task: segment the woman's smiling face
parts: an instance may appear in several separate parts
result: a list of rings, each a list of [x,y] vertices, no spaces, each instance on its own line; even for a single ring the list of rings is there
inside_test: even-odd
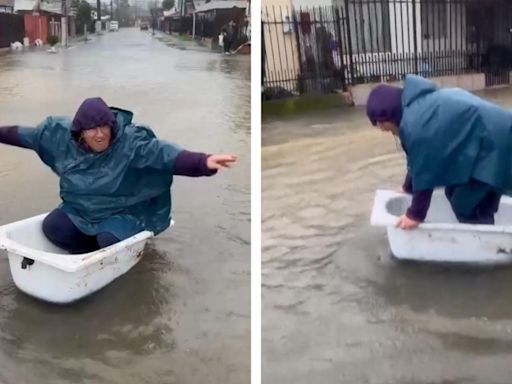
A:
[[[111,129],[109,125],[103,126],[85,130],[82,134],[82,137],[84,141],[91,150],[95,152],[101,152],[105,151],[109,147],[111,139]]]

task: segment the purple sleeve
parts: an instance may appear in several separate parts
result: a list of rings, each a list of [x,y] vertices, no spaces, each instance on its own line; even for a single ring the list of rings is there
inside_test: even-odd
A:
[[[427,215],[428,210],[430,206],[433,189],[418,191],[413,193],[412,202],[406,213],[406,216],[411,219],[419,222],[423,222]]]
[[[174,170],[174,175],[186,176],[191,177],[211,176],[217,173],[217,171],[208,169],[207,164],[207,160],[209,155],[202,153],[183,150],[178,155],[175,161]]]
[[[26,146],[21,143],[18,132],[18,126],[4,126],[0,127],[0,143],[16,146],[24,148],[28,148]]]
[[[412,189],[413,191],[412,184],[412,178],[408,172],[406,175],[404,182],[402,187],[403,191],[409,194],[412,194]]]

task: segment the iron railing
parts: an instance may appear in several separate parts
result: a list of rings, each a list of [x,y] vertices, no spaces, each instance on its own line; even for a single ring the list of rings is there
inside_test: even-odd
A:
[[[24,22],[23,16],[19,15],[12,14],[6,13],[0,13],[0,48],[9,47],[11,43],[15,42],[19,42],[23,43],[23,39],[25,35]]]
[[[447,76],[483,72],[489,85],[508,83],[512,60],[512,1],[502,0],[335,0],[333,6],[300,8],[272,6],[262,8],[263,84],[263,98],[275,98],[307,93],[326,93],[345,89],[351,85],[373,82],[399,80],[409,73],[414,73],[429,77]]]

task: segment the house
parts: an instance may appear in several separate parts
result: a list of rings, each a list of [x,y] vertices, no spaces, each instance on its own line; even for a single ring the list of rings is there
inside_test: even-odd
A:
[[[0,13],[13,13],[14,9],[14,0],[0,0]]]
[[[209,2],[213,0],[177,0],[176,3],[175,8],[178,13],[182,16],[192,16],[193,12],[199,7],[203,6],[204,4]],[[222,0],[220,1],[224,1],[226,0]]]
[[[370,7],[361,6],[361,0],[334,0],[334,5],[340,9],[345,21],[343,28],[351,30],[351,38],[345,37],[345,52],[337,52],[345,58],[348,52],[352,57],[352,70],[355,74],[346,73],[348,77],[382,80],[398,79],[405,73],[417,73],[429,77],[446,77],[469,73],[481,74],[478,78],[476,88],[498,85],[499,83],[510,84],[509,72],[512,64],[511,27],[512,2],[502,0],[411,0],[403,1],[393,0],[377,3]],[[397,62],[403,67],[397,74]],[[490,61],[499,63],[491,68]],[[466,89],[474,86],[465,85]]]
[[[204,4],[207,0],[176,0],[174,11],[170,15],[164,16],[164,23],[169,33],[173,32],[183,34],[193,35],[193,15],[195,10],[197,6]]]
[[[25,36],[29,38],[29,42],[33,45],[36,39],[40,39],[46,43],[48,35],[53,35],[61,37],[62,19],[64,16],[62,2],[51,1],[53,2],[34,0],[15,0],[14,13],[24,16]],[[68,20],[68,36],[74,37],[76,33],[75,18],[75,10],[67,12]],[[69,8],[69,0],[67,5]]]
[[[193,11],[194,11],[196,6],[195,3],[199,4],[197,5],[201,5],[206,2],[205,1],[205,0],[200,1],[186,0],[177,0],[176,3],[175,7],[180,16],[192,16]]]
[[[246,14],[247,0],[212,0],[203,4],[195,9],[194,14],[193,26],[194,36],[198,36],[202,38],[210,38],[217,39],[223,26],[232,21],[236,23],[239,32],[245,32],[247,23],[246,18]]]
[[[180,14],[176,11],[176,7],[172,9],[163,11],[163,22],[162,29],[164,32],[171,33],[171,28],[173,20],[179,18]]]
[[[291,0],[262,0],[262,72],[262,78],[268,92],[273,93],[284,93],[290,95],[297,92],[297,79],[301,72],[300,66],[299,55],[293,30],[293,16],[294,8]]]
[[[106,31],[110,29],[109,28],[111,17],[110,15],[106,14],[105,16],[103,12],[101,14],[100,12],[101,29],[102,31]],[[91,12],[91,19],[95,21],[96,24],[98,21],[98,14],[97,9],[92,9]]]
[[[172,9],[163,11],[163,25],[162,30],[165,32],[170,33],[172,32],[172,28],[173,20],[177,20],[180,16],[180,14],[176,11],[176,7]]]
[[[170,27],[170,32],[176,32],[202,38],[215,38],[220,32],[220,28],[216,25],[229,16],[234,17],[239,21],[238,25],[243,27],[243,32],[245,33],[247,24],[245,16],[240,17],[244,12],[250,2],[246,0],[176,0],[175,12],[166,16],[166,22]]]
[[[363,85],[384,81],[400,81],[406,73],[415,73],[432,78],[439,84],[460,86],[472,90],[503,84],[510,84],[510,74],[512,63],[512,2],[504,0],[391,0],[379,1],[357,0],[332,0],[329,6],[318,6],[323,0],[304,1],[300,0],[263,0],[262,20],[264,36],[263,47],[265,52],[264,73],[264,88],[281,86],[293,93],[324,92],[364,88]],[[273,6],[271,11],[265,12],[265,6]]]
[[[8,48],[12,42],[22,42],[25,35],[24,26],[24,21],[23,16],[17,15],[10,12],[0,12],[0,49]],[[10,7],[11,6],[3,5],[6,7]]]

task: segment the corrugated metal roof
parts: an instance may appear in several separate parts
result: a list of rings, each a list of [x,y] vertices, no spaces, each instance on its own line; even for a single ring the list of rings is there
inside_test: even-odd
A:
[[[15,2],[14,9],[15,11],[20,10],[31,10],[34,8],[35,2],[34,0],[16,0]]]
[[[40,1],[40,10],[60,14],[62,14],[62,2],[53,0],[51,1]],[[29,11],[33,10],[36,3],[36,0],[15,0],[14,9],[16,11]]]
[[[217,9],[225,9],[238,8],[245,9],[247,4],[246,0],[219,0],[217,1],[213,1],[209,2],[197,7],[195,12],[198,13],[212,10]]]
[[[14,0],[0,0],[0,6],[2,6],[13,7],[14,5]]]

